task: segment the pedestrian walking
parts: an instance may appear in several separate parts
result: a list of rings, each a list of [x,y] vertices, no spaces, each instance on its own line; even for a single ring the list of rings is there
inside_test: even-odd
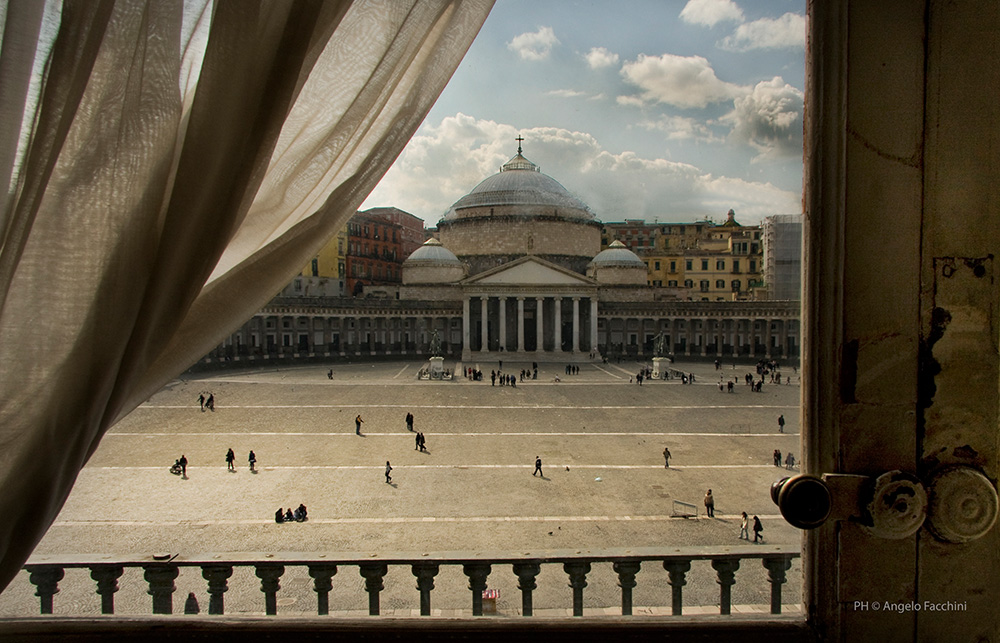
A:
[[[426,452],[425,443],[425,438],[423,433],[421,432],[422,433],[418,433],[418,438],[419,450],[422,452]]]
[[[235,472],[235,466],[234,462],[235,460],[235,456],[234,452],[231,448],[229,448],[225,457],[227,465],[227,469],[230,471]]]
[[[356,429],[356,433],[357,435],[361,435],[361,429],[360,431],[361,424],[365,423],[364,422],[360,415],[361,414],[358,414],[355,419]]]
[[[199,604],[196,596],[194,592],[190,592],[185,602],[184,611],[185,614],[199,614],[200,610]]]
[[[251,450],[248,457],[249,466],[251,473],[256,473],[255,469],[256,459],[255,452]]]
[[[779,449],[774,449],[773,456],[774,466],[781,467],[782,459],[782,455]]]
[[[392,470],[392,468],[389,461],[387,461],[386,464],[385,473],[386,483],[391,483],[391,478],[390,473]]]
[[[543,477],[542,468],[542,462],[539,456],[536,456],[535,464],[535,468],[533,474],[533,476],[537,474]]]
[[[786,469],[792,469],[795,464],[795,459],[792,453],[788,452],[785,458],[785,465]]]
[[[744,511],[743,513],[742,511],[740,534],[739,538],[749,540],[748,524],[749,522],[748,514]]]
[[[214,412],[214,394],[210,393],[205,403],[205,407],[209,409],[210,411]]]
[[[784,432],[785,420],[783,416],[783,414],[781,414],[778,418],[778,427],[779,433],[783,433]]]
[[[669,461],[671,457],[671,452],[670,454],[669,448],[665,447],[663,453],[663,454],[665,461],[665,468],[669,468]]]
[[[200,406],[201,411],[204,412],[205,410],[205,403],[206,399],[204,395],[205,394],[200,394],[198,398],[198,399]]]
[[[754,515],[753,520],[754,542],[763,542],[763,538],[760,533],[763,531],[763,527],[758,516]]]
[[[709,518],[714,517],[714,498],[712,494],[712,490],[710,488],[706,494],[704,500],[704,504],[706,509],[706,513]]]
[[[419,431],[415,436],[415,450],[419,450],[421,446],[421,439]]]
[[[413,431],[414,420],[414,416],[408,412],[405,419],[406,425],[409,431]]]
[[[183,453],[181,457],[178,461],[178,465],[179,464],[181,468],[182,478],[187,480],[186,472],[186,468],[188,461]]]

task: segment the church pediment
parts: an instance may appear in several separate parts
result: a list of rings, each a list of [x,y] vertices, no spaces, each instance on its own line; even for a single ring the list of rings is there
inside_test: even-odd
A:
[[[557,265],[535,257],[524,257],[513,262],[492,269],[469,278],[462,283],[467,286],[476,285],[547,286],[595,286],[595,281]]]

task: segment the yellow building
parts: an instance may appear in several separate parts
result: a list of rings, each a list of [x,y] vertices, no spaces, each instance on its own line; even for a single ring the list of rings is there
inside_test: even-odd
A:
[[[629,221],[605,224],[602,236],[602,245],[606,247],[617,238],[640,256],[647,266],[647,284],[668,289],[669,297],[686,300],[703,301],[732,301],[749,299],[754,286],[761,281],[763,268],[761,232],[760,226],[742,226],[735,219],[735,213],[730,209],[726,222],[716,225],[706,221],[680,224],[650,224],[643,221]]]

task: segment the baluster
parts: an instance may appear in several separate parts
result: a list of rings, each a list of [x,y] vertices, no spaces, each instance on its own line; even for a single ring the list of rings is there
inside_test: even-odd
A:
[[[387,566],[380,564],[362,564],[359,569],[360,573],[365,579],[365,588],[369,595],[369,616],[376,616],[380,614],[380,608],[379,593],[384,587],[382,580],[387,573]]]
[[[152,609],[154,614],[172,614],[172,595],[176,588],[173,582],[179,574],[179,569],[176,565],[163,564],[143,566],[145,579],[149,585],[148,594],[152,596]]]
[[[632,589],[636,586],[635,577],[640,569],[641,563],[638,561],[621,561],[613,563],[613,568],[619,577],[619,585],[622,590],[622,615],[627,616],[632,615]]]
[[[203,578],[208,581],[208,591],[210,595],[209,609],[208,612],[211,615],[220,615],[224,614],[224,594],[228,589],[227,581],[233,573],[233,567],[230,565],[203,565],[202,570]]]
[[[430,616],[430,593],[434,586],[433,580],[439,570],[439,565],[432,563],[412,564],[412,573],[417,579],[417,588],[420,592],[420,612],[421,616]]]
[[[664,569],[668,571],[669,577],[668,583],[672,586],[672,615],[677,616],[682,615],[682,589],[686,584],[685,576],[692,566],[690,560],[686,560],[670,559],[663,562]]]
[[[332,577],[336,574],[337,570],[336,565],[324,564],[308,565],[308,573],[314,580],[314,590],[317,594],[317,611],[318,615],[329,615],[329,593],[332,589]]]
[[[473,609],[473,616],[483,616],[482,597],[482,593],[487,587],[486,580],[491,571],[491,565],[479,563],[463,564],[463,571],[469,578],[469,588],[472,592]]]
[[[101,606],[102,614],[114,614],[114,595],[119,588],[117,581],[122,575],[124,570],[123,566],[107,565],[90,567],[91,578],[97,582],[97,587],[96,592],[101,598]]]
[[[786,581],[786,576],[785,572],[791,567],[791,556],[779,556],[777,557],[765,557],[762,561],[763,565],[768,571],[768,579],[771,584],[771,608],[770,610],[772,614],[781,614],[782,604],[781,602],[782,586]]]
[[[40,599],[40,614],[53,614],[53,596],[59,592],[58,583],[64,576],[64,569],[58,566],[38,565],[25,566],[29,573],[29,581],[36,586],[36,594]]]
[[[261,579],[261,590],[265,595],[265,607],[266,615],[276,615],[277,609],[276,593],[280,590],[280,579],[285,570],[284,566],[279,564],[271,564],[265,563],[256,565],[255,570],[256,576]]]
[[[717,582],[720,586],[720,615],[731,615],[731,587],[735,582],[735,572],[738,570],[740,563],[739,559],[713,559],[711,565],[717,572]]]
[[[514,563],[513,570],[518,579],[518,587],[522,593],[522,612],[523,616],[533,616],[533,611],[532,592],[537,586],[534,580],[540,572],[540,565],[537,563]]]
[[[585,578],[587,573],[591,570],[591,566],[589,562],[570,562],[564,564],[564,571],[569,575],[570,579],[569,585],[573,590],[573,616],[583,616],[583,590],[587,585]]]

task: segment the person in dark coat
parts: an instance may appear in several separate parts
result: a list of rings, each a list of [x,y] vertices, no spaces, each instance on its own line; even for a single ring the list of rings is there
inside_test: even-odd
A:
[[[234,452],[231,448],[229,448],[225,457],[227,465],[227,470],[235,472],[235,466],[234,462],[235,460],[235,456]]]
[[[755,515],[753,518],[753,522],[754,542],[763,542],[763,538],[760,533],[764,530],[760,520],[758,516]]]
[[[535,465],[535,470],[534,468],[533,476],[537,474],[543,476],[541,467],[542,463],[540,457],[536,456]]]
[[[275,513],[275,522],[278,523],[283,523],[284,521],[284,515],[282,510],[283,509],[279,507]]]
[[[385,473],[386,483],[391,483],[391,477],[390,473],[392,470],[392,468],[389,461],[387,461],[386,464]]]
[[[186,456],[182,454],[181,458],[178,460],[178,464],[179,464],[181,468],[182,478],[187,479],[186,472],[186,467],[188,463]]]

